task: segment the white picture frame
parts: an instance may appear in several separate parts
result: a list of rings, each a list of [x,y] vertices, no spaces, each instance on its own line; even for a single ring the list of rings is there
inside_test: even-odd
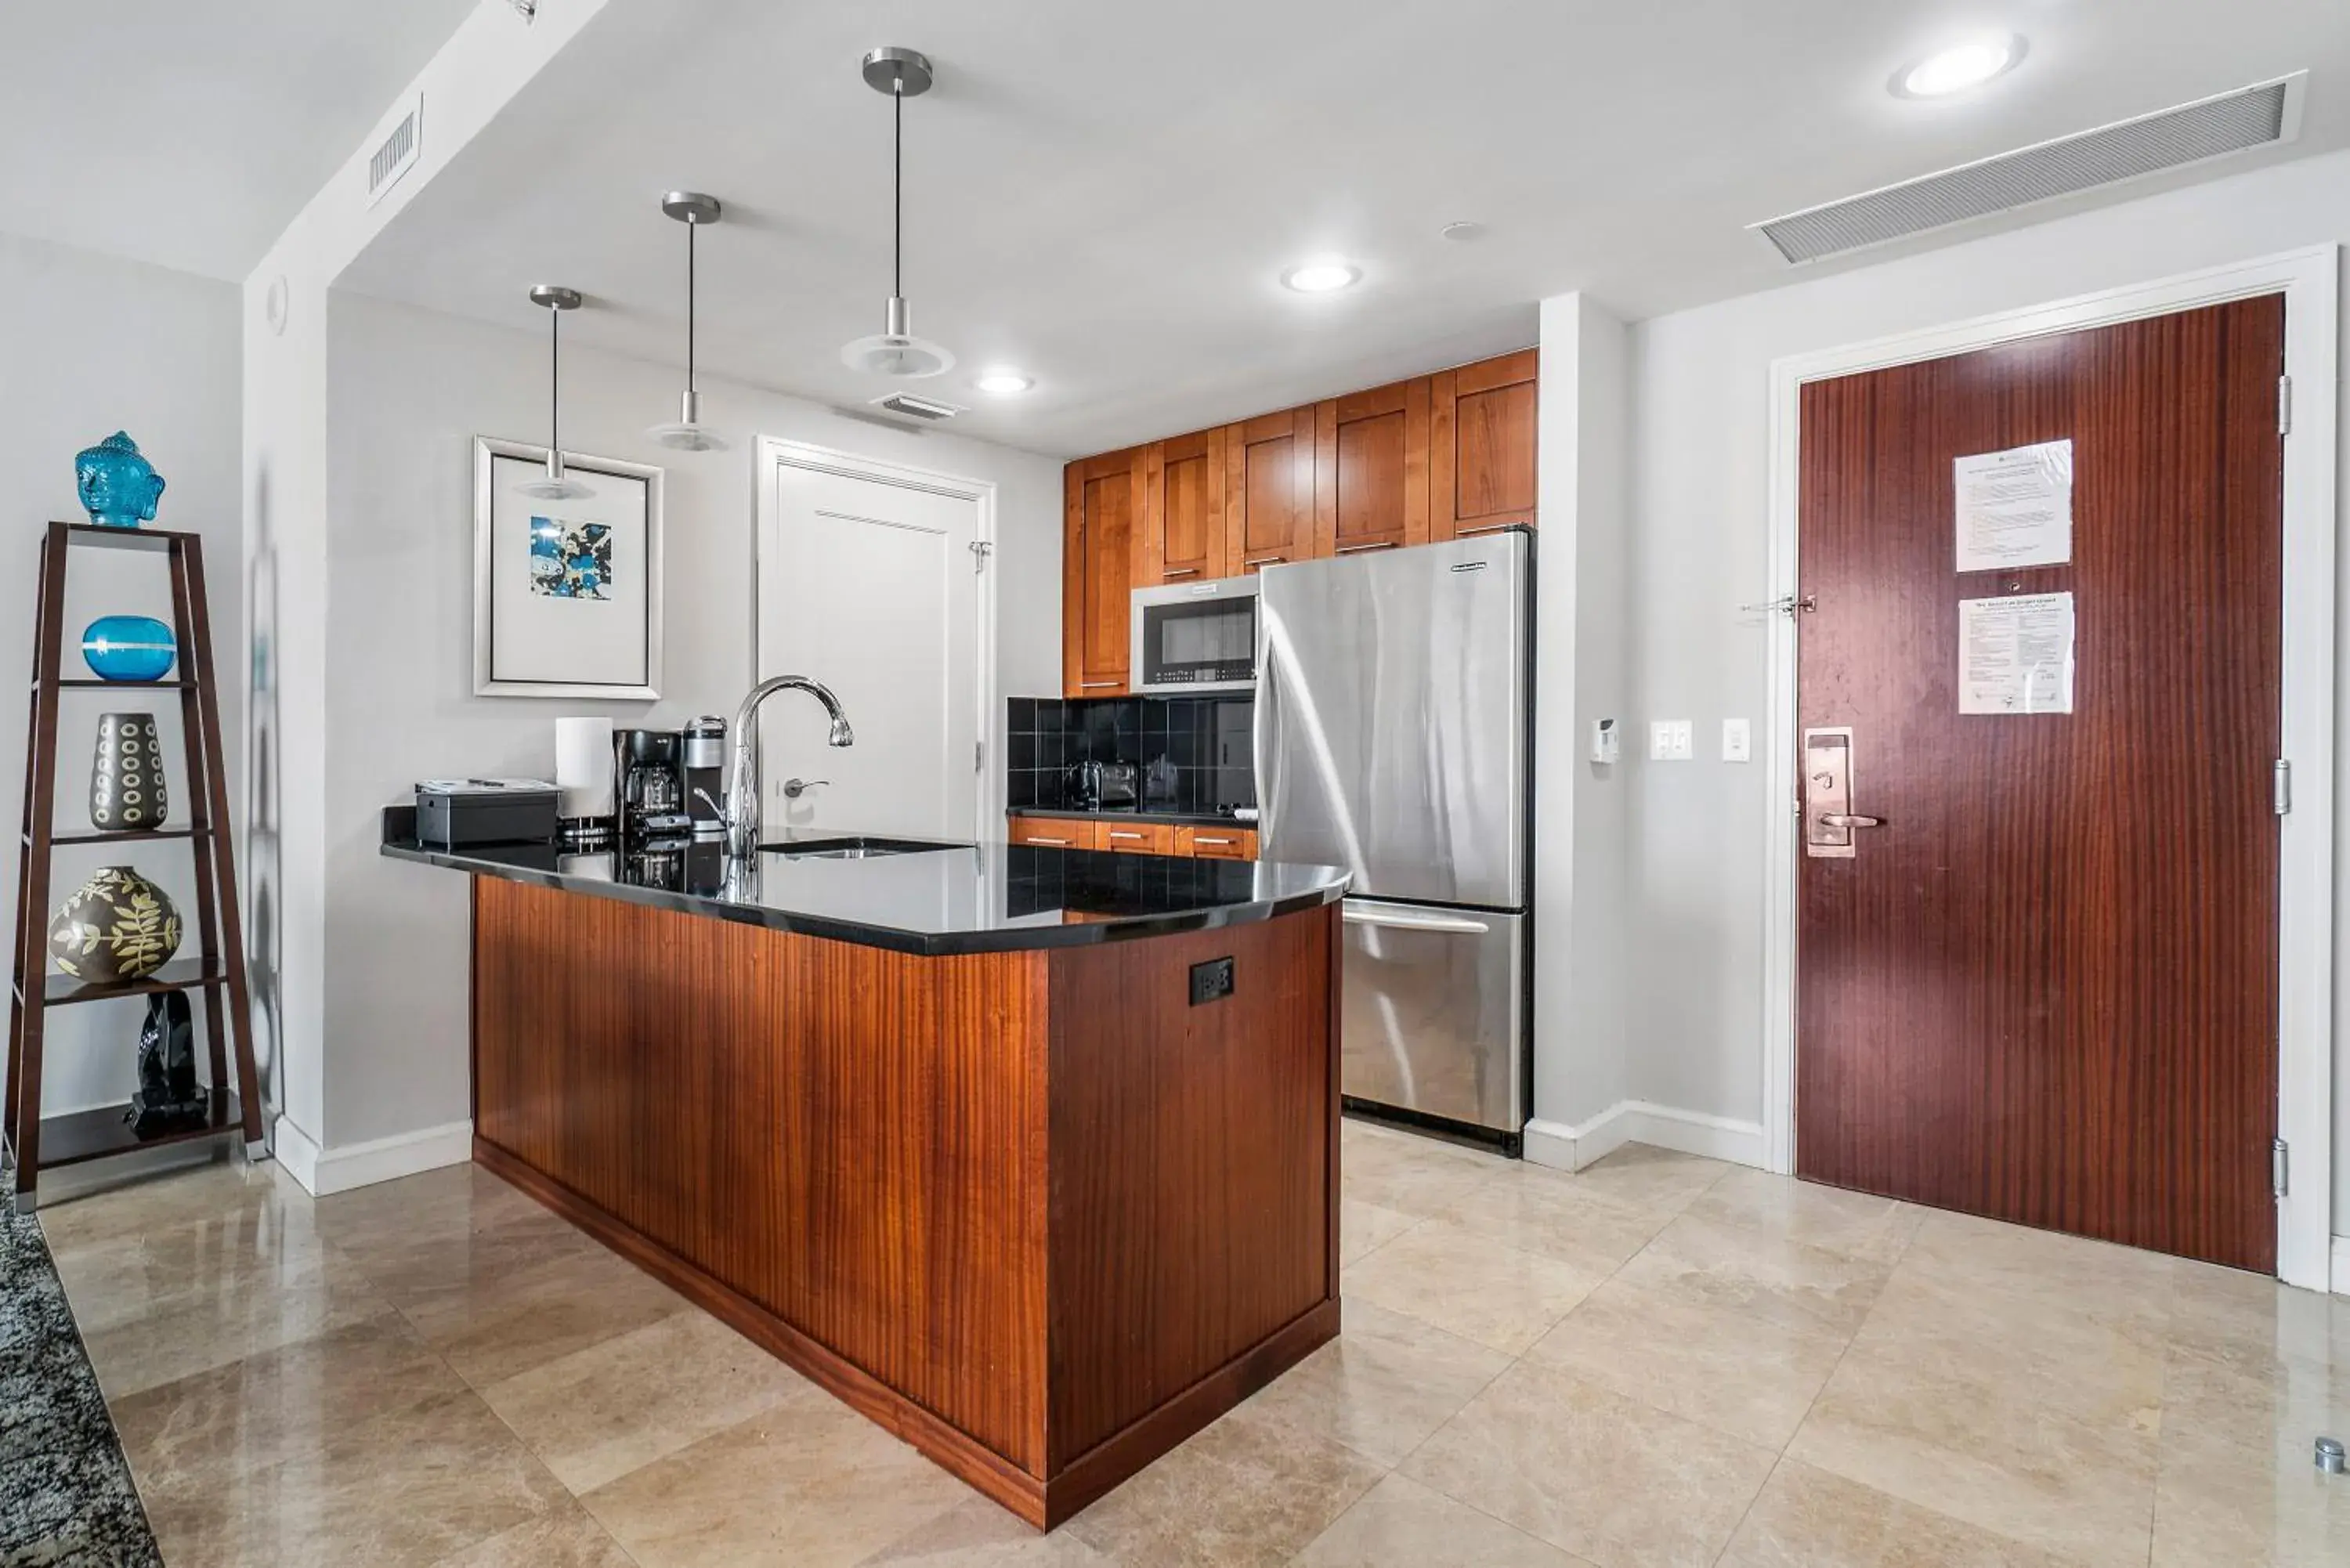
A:
[[[663,471],[660,467],[566,452],[566,469],[595,491],[593,496],[571,501],[539,501],[516,493],[517,483],[545,474],[546,447],[477,436],[473,442],[474,489],[473,675],[476,696],[658,700],[662,679]]]

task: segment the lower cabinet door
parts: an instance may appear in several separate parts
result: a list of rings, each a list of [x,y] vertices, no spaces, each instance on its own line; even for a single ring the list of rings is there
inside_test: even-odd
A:
[[[1097,847],[1098,825],[1091,820],[1013,816],[1007,819],[1007,843],[1061,848],[1091,849]]]
[[[1257,836],[1253,829],[1186,824],[1176,826],[1173,854],[1196,857],[1253,860],[1257,858]]]
[[[1172,856],[1175,852],[1173,825],[1162,824],[1103,821],[1097,824],[1100,836],[1095,847],[1114,852]]]
[[[1525,1118],[1525,916],[1351,898],[1344,902],[1342,1088],[1348,1096],[1513,1134],[1521,1131]]]

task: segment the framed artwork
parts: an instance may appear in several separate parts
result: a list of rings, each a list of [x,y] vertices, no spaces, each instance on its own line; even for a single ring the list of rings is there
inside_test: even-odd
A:
[[[519,493],[516,485],[544,475],[546,452],[541,447],[481,437],[474,438],[474,689],[477,695],[652,700],[660,694],[662,644],[663,471],[659,467],[565,452],[566,469],[595,491],[586,499],[538,500]]]

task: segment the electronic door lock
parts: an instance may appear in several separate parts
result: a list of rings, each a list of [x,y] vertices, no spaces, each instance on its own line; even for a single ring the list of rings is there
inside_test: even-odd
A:
[[[1809,857],[1848,858],[1856,856],[1856,832],[1885,826],[1885,818],[1853,812],[1853,732],[1849,726],[1809,728],[1803,732],[1804,793],[1804,854]]]

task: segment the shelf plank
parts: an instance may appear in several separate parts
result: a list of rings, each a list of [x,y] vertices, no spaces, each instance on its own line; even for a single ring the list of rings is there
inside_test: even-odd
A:
[[[43,1118],[40,1125],[39,1168],[45,1170],[142,1149],[219,1137],[237,1128],[240,1114],[236,1097],[224,1086],[210,1088],[207,1125],[143,1138],[135,1137],[126,1117],[128,1103]]]
[[[189,839],[211,836],[211,828],[205,827],[180,826],[161,829],[88,830],[53,833],[49,841],[53,846],[101,844],[130,841]],[[32,843],[32,835],[20,835],[21,841],[28,848]]]
[[[226,968],[216,959],[197,958],[175,961],[140,980],[103,985],[81,981],[63,974],[53,973],[46,975],[42,1005],[55,1007],[120,997],[215,987],[226,982]]]
[[[186,531],[144,528],[121,528],[87,523],[67,523],[67,544],[77,546],[162,552],[168,550],[173,541],[196,536]]]
[[[83,677],[60,678],[57,683],[60,689],[138,691],[144,690],[183,690],[193,686],[197,683],[192,678],[169,678],[154,680],[114,680]],[[33,683],[33,689],[38,689],[37,680]]]

